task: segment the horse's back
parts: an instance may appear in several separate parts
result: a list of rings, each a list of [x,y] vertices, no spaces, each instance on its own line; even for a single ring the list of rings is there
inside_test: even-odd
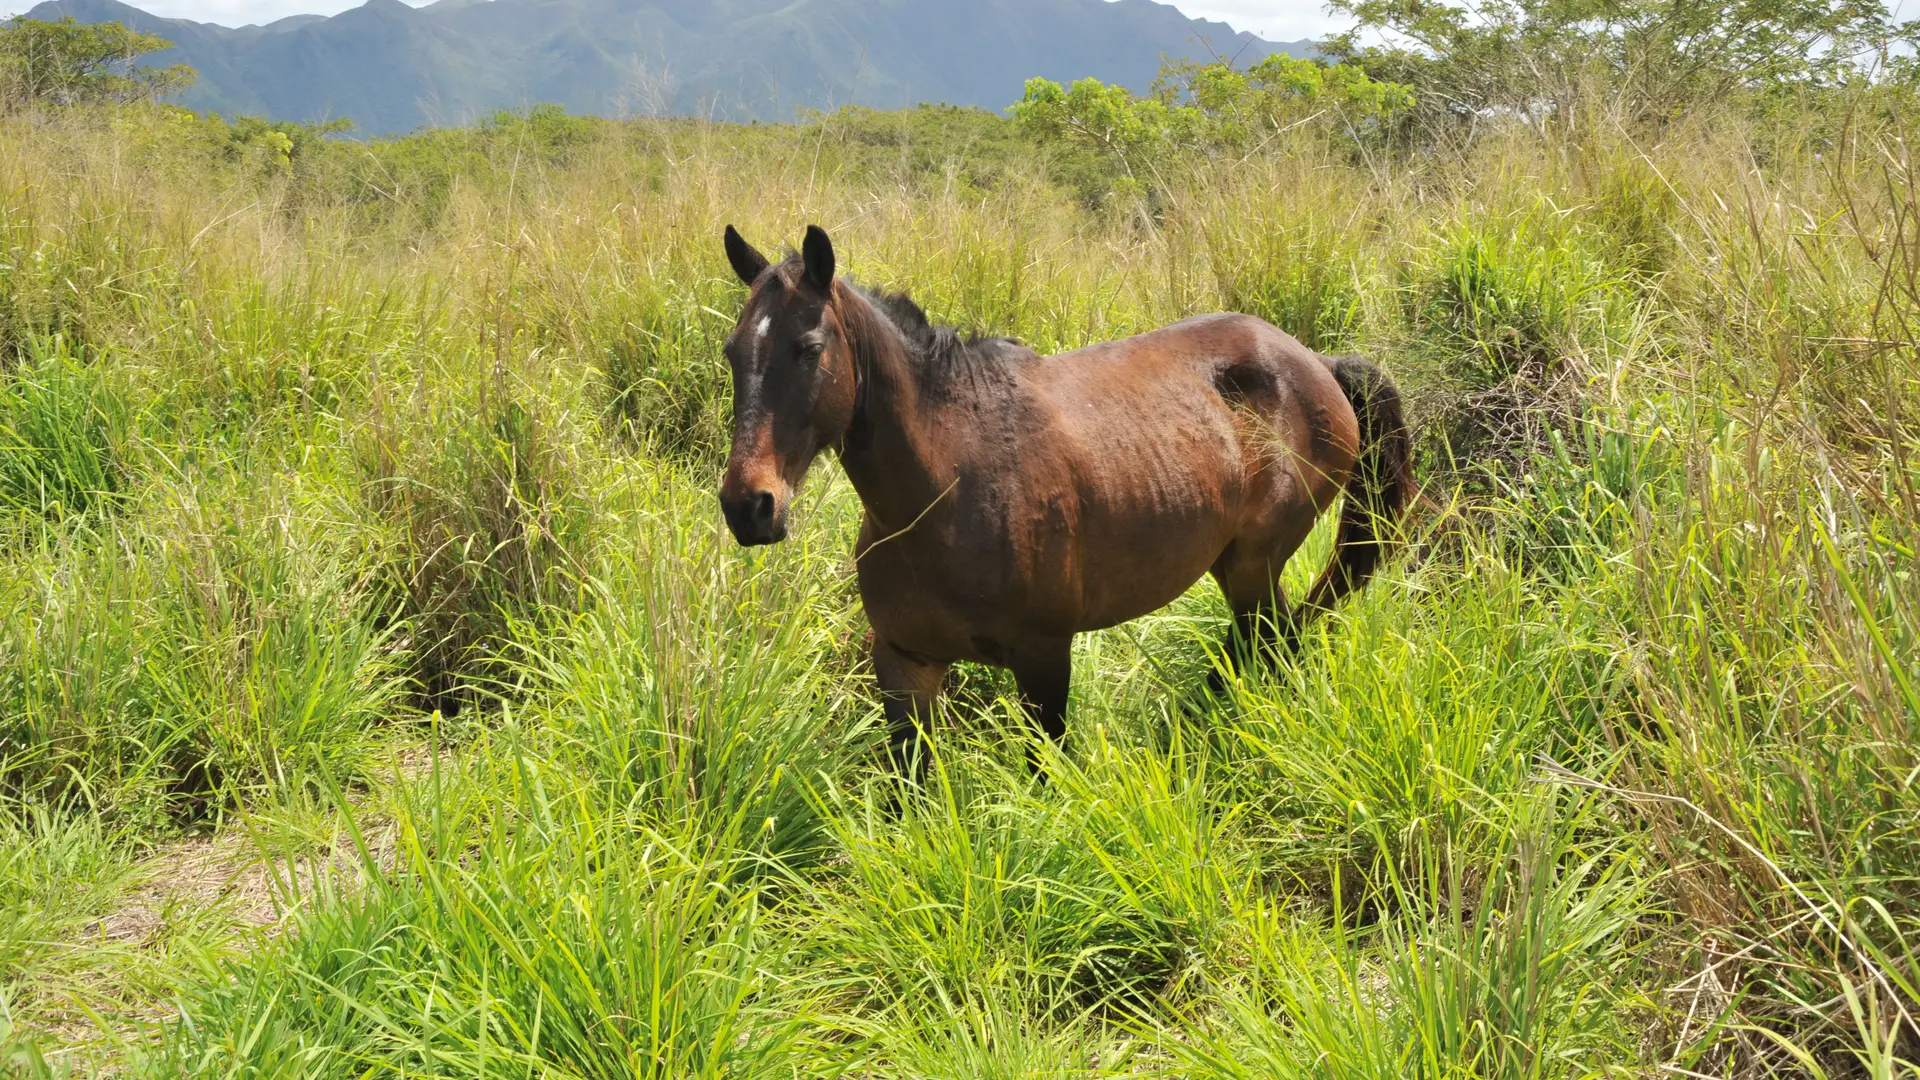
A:
[[[1223,461],[1240,466],[1251,441],[1270,450],[1275,437],[1316,461],[1340,450],[1327,441],[1353,443],[1358,438],[1352,411],[1328,361],[1270,323],[1246,314],[1225,313],[1196,316],[1148,333],[1038,359],[1029,365],[1032,388],[1084,442],[1103,452],[1152,452],[1154,446],[1186,443],[1193,434],[1210,433]],[[1248,426],[1249,414],[1265,424]]]
[[[1233,312],[1194,316],[1164,328],[1043,358],[1040,362],[1041,384],[1052,392],[1100,396],[1101,392],[1130,387],[1154,387],[1167,394],[1204,387],[1236,402],[1293,395],[1318,396],[1339,391],[1326,361],[1289,334],[1257,317]]]
[[[1354,426],[1353,415],[1326,362],[1284,332],[1250,315],[1199,316],[1150,333],[1030,361],[1021,368],[1033,412],[1015,467],[1026,495],[1008,500],[1038,527],[1030,553],[1067,571],[1082,629],[1123,621],[1165,604],[1203,574],[1235,539],[1278,519],[1309,521],[1343,481],[1351,459],[1325,461],[1323,442]]]

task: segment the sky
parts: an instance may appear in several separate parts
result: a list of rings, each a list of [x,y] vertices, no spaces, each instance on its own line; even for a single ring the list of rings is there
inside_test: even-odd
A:
[[[1223,21],[1239,30],[1251,32],[1272,41],[1291,41],[1321,37],[1346,28],[1348,20],[1328,15],[1324,9],[1324,0],[1210,0],[1202,3],[1175,3],[1179,9],[1190,16]]]
[[[1218,20],[1278,42],[1318,37],[1340,28],[1341,24],[1324,13],[1322,0],[1183,0],[1175,5],[1190,16]],[[235,26],[268,22],[297,13],[333,14],[357,5],[365,0],[143,0],[127,1],[155,15]],[[13,6],[29,8],[38,0],[14,0]],[[418,6],[428,0],[406,0]],[[6,0],[0,0],[0,10],[8,7]]]

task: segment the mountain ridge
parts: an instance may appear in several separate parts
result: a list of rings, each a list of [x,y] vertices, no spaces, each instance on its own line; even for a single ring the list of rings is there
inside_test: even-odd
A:
[[[1310,54],[1310,42],[1274,43],[1219,23],[1192,19],[1156,0],[442,0],[418,9],[395,0],[372,0],[331,17],[300,15],[236,28],[156,16],[116,0],[47,0],[24,14],[29,18],[121,23],[175,42],[148,62],[191,65],[201,76],[178,100],[205,111],[313,122],[349,117],[362,135],[387,135],[433,124],[462,124],[504,109],[554,102],[576,113],[701,115],[730,120],[791,120],[799,109],[854,104],[893,109],[929,101],[1001,109],[1017,100],[1027,77],[1042,76],[1062,81],[1091,76],[1144,91],[1165,59],[1233,56],[1250,63],[1273,53]]]

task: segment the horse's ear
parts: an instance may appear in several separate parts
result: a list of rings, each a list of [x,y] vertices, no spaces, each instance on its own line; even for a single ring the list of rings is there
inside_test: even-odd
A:
[[[830,289],[835,273],[835,253],[830,239],[825,231],[816,225],[810,225],[803,241],[802,253],[806,279],[812,284],[823,290]]]
[[[769,260],[749,243],[730,224],[726,227],[724,239],[726,253],[732,267],[743,283],[751,285],[769,265]]]

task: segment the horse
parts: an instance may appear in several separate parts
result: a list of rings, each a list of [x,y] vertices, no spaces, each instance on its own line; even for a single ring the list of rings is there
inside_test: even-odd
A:
[[[836,252],[826,231],[810,225],[800,249],[774,264],[728,225],[723,236],[727,259],[750,293],[724,349],[733,384],[732,442],[719,494],[726,525],[741,546],[775,544],[787,536],[789,507],[819,453],[834,450],[865,509],[855,551],[859,593],[872,630],[871,667],[882,697],[895,767],[908,770],[951,664],[969,661],[1011,670],[1030,720],[1056,745],[1064,738],[1075,634],[1124,623],[1170,603],[1210,572],[1232,610],[1230,641],[1241,655],[1292,645],[1306,622],[1364,583],[1388,554],[1394,524],[1412,496],[1408,431],[1398,390],[1372,362],[1320,355],[1264,320],[1242,314],[1208,314],[1135,336],[1045,357],[1012,338],[969,338],[934,324],[908,296],[868,292],[836,274]],[[1321,516],[1344,493],[1333,558],[1300,606],[1287,604],[1280,573]]]

